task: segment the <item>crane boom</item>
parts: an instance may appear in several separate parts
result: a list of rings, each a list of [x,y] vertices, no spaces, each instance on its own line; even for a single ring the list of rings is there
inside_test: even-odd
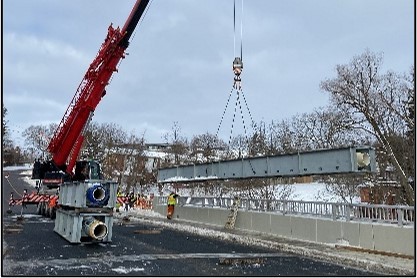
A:
[[[99,162],[91,160],[76,161],[84,140],[85,131],[97,106],[106,93],[106,87],[121,61],[125,56],[125,51],[129,44],[129,40],[144,13],[150,0],[136,0],[135,4],[122,29],[113,27],[110,23],[107,35],[98,52],[79,85],[73,98],[55,132],[48,146],[48,150],[52,155],[52,159],[48,161],[35,161],[31,178],[40,180],[38,191],[36,196],[41,198],[38,205],[38,213],[55,219],[55,226],[54,231],[70,242],[75,243],[88,242],[92,243],[103,242],[111,242],[113,209],[116,204],[116,195],[117,183],[113,181],[106,181],[101,173]]]
[[[71,174],[84,139],[83,133],[97,106],[105,94],[105,89],[109,82],[119,63],[125,56],[125,51],[129,44],[129,40],[134,31],[148,4],[149,0],[137,0],[121,31],[119,27],[115,28],[110,24],[107,35],[98,52],[95,58],[89,67],[62,119],[55,132],[48,146],[48,150],[52,155],[52,161],[55,166],[61,170]]]

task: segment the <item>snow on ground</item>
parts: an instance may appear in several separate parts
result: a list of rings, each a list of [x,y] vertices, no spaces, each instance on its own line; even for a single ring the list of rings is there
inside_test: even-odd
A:
[[[24,164],[26,165],[13,166],[9,166],[3,167],[3,172],[11,171],[26,170],[30,170],[32,169],[32,165],[28,164]]]
[[[9,166],[3,167],[3,172],[4,176],[7,172],[14,171],[21,171],[20,175],[22,180],[26,183],[30,185],[34,188],[35,188],[36,184],[36,180],[32,180],[31,178],[32,172],[32,168],[33,168],[31,164],[25,164],[27,165],[15,166]]]
[[[332,194],[326,191],[326,186],[324,183],[312,182],[314,183],[299,184],[295,184],[291,185],[294,189],[294,195],[291,199],[295,200],[306,201],[311,201],[334,202],[344,202],[341,197]],[[354,198],[353,203],[360,203],[360,196]]]
[[[121,266],[120,266],[116,268],[112,268],[113,271],[118,273],[121,274],[127,274],[133,271],[136,272],[140,271],[144,271],[146,269],[142,268],[137,268],[139,267],[132,268],[128,268]]]

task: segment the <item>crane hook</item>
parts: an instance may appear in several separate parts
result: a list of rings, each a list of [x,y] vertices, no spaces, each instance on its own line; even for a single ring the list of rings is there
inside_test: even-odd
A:
[[[233,62],[233,71],[235,75],[234,80],[234,88],[241,88],[240,84],[241,80],[240,75],[242,73],[243,69],[243,63],[241,58],[236,56]]]

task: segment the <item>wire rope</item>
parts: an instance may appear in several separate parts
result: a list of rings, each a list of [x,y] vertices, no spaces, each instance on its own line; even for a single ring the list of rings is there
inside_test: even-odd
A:
[[[234,53],[234,57],[236,57],[236,0],[234,0],[233,15],[233,33],[234,43],[233,47]]]
[[[245,104],[249,114],[251,121],[252,126],[254,122],[254,121],[248,105],[243,91],[241,88],[241,91]]]
[[[131,38],[129,42],[129,45],[134,39],[138,29],[142,23],[149,9],[152,4],[153,0],[150,0],[149,4],[145,9],[143,16],[140,18],[136,28],[135,28]],[[120,60],[117,65],[116,68],[120,68],[121,64],[124,59],[120,59]],[[114,75],[112,75],[109,80],[108,84],[111,84],[114,77]]]
[[[152,4],[153,0],[150,0],[149,5],[146,6],[148,7],[146,7],[144,12],[143,17],[141,17],[138,23],[137,29],[136,27],[134,31],[134,32],[132,36],[131,41],[132,42],[136,34],[137,30],[142,23],[147,14],[147,13],[149,9]]]
[[[229,141],[229,145],[230,145],[232,138],[233,131],[235,119],[236,114],[237,106],[239,99],[239,93],[237,92],[236,96],[237,94],[237,96],[235,104],[234,112],[232,121],[232,125],[230,133]]]
[[[242,122],[243,125],[245,138],[247,138],[247,133],[244,117],[243,111],[241,103],[239,96],[239,90],[237,93],[238,96],[239,108],[241,116]]]
[[[249,151],[250,145],[249,138],[248,136],[246,127],[244,119],[242,106],[239,98],[239,105],[242,121],[244,129],[244,136],[246,140],[247,148],[248,146],[248,159],[250,156],[250,149]],[[250,166],[253,173],[253,174],[257,174],[256,173],[254,169],[250,159],[248,161]],[[244,97],[243,92],[244,91],[240,91],[240,94],[241,92],[243,97]],[[237,93],[239,96],[239,91]],[[248,111],[250,114],[249,108]]]
[[[245,96],[242,89],[240,85],[240,78],[235,78],[235,82],[229,94],[227,101],[226,106],[224,110],[216,133],[216,137],[218,137],[222,122],[224,121],[225,114],[229,104],[231,96],[234,90],[236,90],[236,99],[234,111],[230,133],[229,140],[229,145],[231,142],[235,123],[237,108],[238,104],[240,112],[244,130],[244,136],[249,146],[248,132],[245,121],[244,116],[242,105],[240,98],[240,94],[242,95],[244,102],[249,114],[252,126],[253,126],[254,121]],[[241,0],[241,7],[240,30],[240,59],[242,62],[243,56],[243,15],[244,9],[243,4],[243,0]],[[233,5],[233,48],[235,59],[236,57],[236,0],[234,0]],[[236,83],[238,80],[238,84]]]
[[[242,1],[241,4],[242,2],[241,11],[241,51],[240,55],[242,62],[243,60],[243,0],[240,1]]]
[[[233,86],[229,94],[227,102],[225,108],[223,112],[223,114],[220,121],[218,128],[217,127],[216,137],[218,136],[220,128],[224,118],[224,116],[226,112],[231,96],[233,92]]]

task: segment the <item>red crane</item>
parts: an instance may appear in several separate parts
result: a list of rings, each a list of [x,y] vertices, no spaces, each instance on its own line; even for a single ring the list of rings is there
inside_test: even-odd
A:
[[[73,177],[72,172],[82,145],[84,138],[84,132],[98,104],[106,93],[105,89],[109,82],[119,63],[125,56],[125,51],[129,44],[129,40],[140,19],[144,13],[150,0],[137,0],[129,16],[122,29],[114,27],[110,24],[107,35],[98,52],[94,60],[90,65],[74,96],[54,134],[49,144],[48,150],[52,155],[52,159],[48,166],[40,166],[44,170],[39,170],[38,175],[34,174],[32,178],[42,178],[44,174],[54,168],[61,170]]]

